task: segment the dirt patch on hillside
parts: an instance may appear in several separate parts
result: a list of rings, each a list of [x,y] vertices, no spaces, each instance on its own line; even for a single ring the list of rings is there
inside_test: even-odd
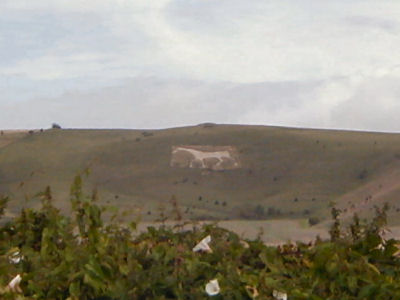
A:
[[[369,211],[373,212],[373,206],[381,206],[389,199],[397,198],[400,193],[400,164],[397,163],[377,177],[358,188],[343,195],[340,200],[338,207],[344,211],[341,216],[343,218],[351,217],[354,213],[361,214],[366,213]]]
[[[216,171],[237,169],[241,167],[237,150],[232,146],[210,146],[202,145],[204,146],[192,145],[183,145],[181,146],[173,146],[172,149],[170,166],[174,167],[207,169]]]

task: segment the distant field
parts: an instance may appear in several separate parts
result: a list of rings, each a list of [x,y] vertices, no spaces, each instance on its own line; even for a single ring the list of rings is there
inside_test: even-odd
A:
[[[234,232],[244,238],[253,240],[259,236],[266,244],[273,245],[283,244],[289,242],[294,242],[301,241],[306,243],[315,241],[316,237],[318,236],[323,239],[329,239],[329,228],[331,224],[327,223],[316,226],[309,226],[307,219],[292,220],[290,219],[283,219],[279,220],[230,220],[217,222],[218,226]],[[390,226],[388,231],[384,237],[388,239],[391,238],[400,239],[400,226]],[[138,225],[138,232],[144,232],[150,226],[158,227],[162,224],[158,222],[140,222]],[[177,223],[169,221],[164,224],[168,226],[173,226]],[[183,228],[188,229],[192,229],[194,225],[190,223]],[[199,222],[194,226],[200,226],[203,222]],[[343,225],[343,231],[346,231],[347,226]]]
[[[140,215],[143,221],[154,221],[162,211],[169,214],[172,207],[171,202],[176,201],[184,218],[192,219],[243,220],[255,219],[272,220],[308,220],[311,216],[324,220],[329,218],[329,203],[334,200],[344,211],[344,217],[350,217],[355,211],[368,218],[373,212],[373,206],[388,201],[392,206],[389,217],[392,224],[399,224],[400,208],[400,135],[394,134],[324,130],[313,130],[258,126],[220,125],[209,124],[189,127],[160,130],[77,130],[69,129],[28,132],[5,132],[0,137],[0,193],[12,196],[8,214],[16,213],[22,205],[37,206],[39,201],[25,201],[48,185],[52,187],[57,206],[67,213],[69,187],[74,176],[85,169],[90,169],[90,175],[86,180],[88,189],[97,188],[102,203],[114,205],[125,211],[131,209],[133,215]],[[233,146],[237,151],[241,168],[217,171],[198,168],[178,167],[170,166],[172,148],[179,145],[206,146]]]
[[[307,219],[296,220],[284,219],[279,220],[269,220],[263,221],[259,220],[255,221],[249,220],[236,220],[222,221],[218,222],[218,226],[227,229],[236,233],[241,237],[252,240],[259,237],[268,244],[273,245],[285,243],[289,241],[293,242],[300,241],[307,242],[314,241],[317,236],[325,239],[329,237],[328,228],[322,227],[310,227],[307,222]],[[147,222],[138,223],[138,231],[143,232],[150,226],[158,227],[161,223]],[[167,222],[166,226],[173,226],[175,222]],[[185,228],[191,229],[194,225],[188,224]],[[204,222],[200,222],[199,225]]]

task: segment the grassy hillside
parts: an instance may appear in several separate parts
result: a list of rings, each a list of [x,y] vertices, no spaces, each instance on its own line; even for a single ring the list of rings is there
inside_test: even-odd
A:
[[[124,210],[133,209],[135,213],[141,213],[144,219],[150,220],[158,218],[160,209],[170,209],[171,196],[177,200],[184,217],[197,218],[237,219],[246,218],[305,218],[316,216],[323,219],[329,215],[328,203],[335,200],[348,216],[357,211],[368,214],[373,205],[386,201],[393,204],[388,218],[393,221],[400,211],[397,201],[400,189],[400,135],[393,134],[297,129],[259,126],[221,125],[199,126],[161,130],[52,130],[14,135],[6,132],[0,138],[0,193],[12,195],[13,200],[10,204],[9,213],[14,213],[23,205],[36,206],[36,201],[24,201],[48,185],[52,186],[58,206],[67,211],[66,199],[71,181],[75,174],[87,168],[91,171],[88,181],[92,187],[96,187],[103,202],[112,203]],[[170,167],[171,149],[175,145],[215,145],[236,147],[242,167],[235,170],[212,172],[196,169]]]

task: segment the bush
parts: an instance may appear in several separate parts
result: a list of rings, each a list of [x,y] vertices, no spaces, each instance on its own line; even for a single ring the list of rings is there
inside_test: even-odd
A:
[[[275,207],[268,207],[267,213],[269,216],[273,216],[276,215],[276,211]]]
[[[362,180],[366,178],[368,175],[368,171],[365,169],[364,169],[359,173],[358,178],[358,179]]]
[[[257,205],[254,209],[255,216],[258,218],[260,218],[264,217],[265,211],[263,206],[261,205]]]
[[[320,223],[320,219],[317,217],[310,217],[308,220],[309,225],[311,226],[318,225],[316,224]]]
[[[368,225],[355,218],[349,232],[343,231],[338,217],[341,211],[333,208],[332,212],[335,222],[331,233],[336,237],[329,241],[316,240],[313,244],[285,244],[277,247],[267,246],[260,239],[243,241],[238,235],[213,225],[204,225],[186,231],[180,226],[172,228],[161,225],[157,227],[148,227],[146,232],[136,232],[136,223],[122,224],[103,221],[102,213],[109,208],[98,206],[96,193],[84,196],[81,178],[77,176],[72,187],[70,201],[73,215],[64,217],[54,205],[50,187],[35,197],[43,203],[40,209],[22,209],[19,216],[0,226],[0,299],[209,299],[204,289],[207,283],[216,278],[221,288],[220,293],[215,299],[270,299],[279,292],[288,295],[288,299],[400,299],[400,266],[398,241],[392,239],[386,240],[382,238],[386,222],[387,207],[376,208],[376,216]],[[194,252],[192,248],[209,234],[211,238],[209,245],[212,251]],[[9,282],[18,275],[22,276],[22,282],[13,287],[9,287]],[[1,198],[1,213],[9,199]]]
[[[61,126],[59,124],[55,123],[52,124],[52,129],[61,129]]]
[[[149,137],[154,135],[154,133],[147,131],[143,131],[142,134],[144,137]]]

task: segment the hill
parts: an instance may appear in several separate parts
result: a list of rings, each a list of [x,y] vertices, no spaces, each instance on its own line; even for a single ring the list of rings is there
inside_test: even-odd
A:
[[[356,211],[367,217],[372,211],[374,205],[388,201],[392,206],[388,219],[393,225],[400,213],[400,205],[397,200],[400,195],[400,134],[301,129],[260,126],[202,124],[197,126],[159,130],[96,130],[58,129],[30,132],[4,132],[0,137],[0,193],[10,195],[12,199],[8,211],[12,216],[22,205],[37,206],[37,201],[25,201],[50,184],[58,206],[68,213],[67,199],[72,178],[79,172],[89,168],[88,186],[97,188],[102,202],[113,204],[125,211],[131,210],[149,221],[159,218],[160,210],[171,210],[171,202],[177,202],[183,217],[195,219],[288,219],[317,217],[322,220],[329,216],[328,204],[334,200],[344,211],[344,216],[350,216]],[[195,152],[207,160],[208,165],[193,156]],[[178,148],[181,152],[178,161],[172,154]]]

